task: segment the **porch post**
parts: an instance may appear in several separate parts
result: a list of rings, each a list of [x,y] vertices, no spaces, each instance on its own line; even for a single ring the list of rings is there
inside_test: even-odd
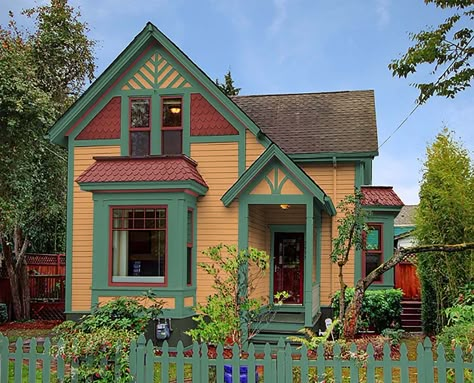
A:
[[[245,251],[248,247],[248,202],[243,195],[239,200],[238,242],[238,252]],[[238,279],[238,297],[239,301],[247,300],[248,288],[247,284],[248,278],[248,263],[239,266]],[[247,345],[248,338],[248,334],[247,313],[241,310],[239,314],[240,318],[241,332],[242,337],[241,341],[245,351]]]
[[[304,297],[305,319],[305,327],[309,327],[312,326],[312,278],[313,256],[313,245],[314,241],[313,237],[314,229],[314,200],[312,196],[306,205],[306,231],[305,235],[306,241],[304,269]]]

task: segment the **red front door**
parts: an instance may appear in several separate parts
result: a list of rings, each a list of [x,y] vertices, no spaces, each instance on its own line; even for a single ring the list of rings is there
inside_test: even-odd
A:
[[[284,291],[288,292],[291,296],[283,303],[288,304],[303,304],[303,297],[304,257],[304,233],[298,233],[276,232],[274,235],[274,252],[273,256],[274,266],[274,275],[273,279],[274,283],[274,294],[278,292]]]

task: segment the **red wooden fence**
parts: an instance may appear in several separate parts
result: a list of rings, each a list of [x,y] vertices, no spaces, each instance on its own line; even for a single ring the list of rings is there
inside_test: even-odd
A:
[[[27,254],[27,260],[28,270],[30,277],[31,313],[32,319],[64,319],[65,299],[65,282],[66,258],[64,254]],[[12,300],[9,279],[5,268],[0,268],[0,302],[7,303],[10,307]]]

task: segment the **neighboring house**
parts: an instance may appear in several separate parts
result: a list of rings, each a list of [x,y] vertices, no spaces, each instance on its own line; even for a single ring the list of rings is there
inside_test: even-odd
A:
[[[395,267],[395,287],[403,290],[405,300],[413,300],[417,301],[421,299],[421,288],[419,279],[416,272],[416,267],[414,263],[416,258],[410,257]],[[401,210],[395,219],[394,224],[394,249],[407,248],[415,245],[415,240],[413,236],[413,231],[415,228],[415,214],[417,205],[405,205]]]
[[[265,250],[271,255],[271,270],[261,282],[257,294],[271,298],[275,291],[288,290],[291,298],[282,306],[268,331],[285,333],[313,326],[321,315],[328,315],[331,294],[338,289],[338,267],[330,262],[331,240],[337,233],[336,206],[345,195],[372,182],[372,162],[378,151],[374,96],[373,91],[355,91],[320,93],[227,97],[201,69],[150,22],[81,97],[56,123],[50,132],[50,139],[69,150],[67,268],[66,315],[73,320],[90,311],[92,306],[118,296],[137,296],[150,288],[166,302],[165,316],[172,318],[172,343],[184,336],[182,331],[192,326],[193,307],[212,293],[212,283],[196,264],[206,260],[201,251],[219,243],[237,244],[242,250],[250,246]],[[393,219],[403,204],[390,187],[364,186],[365,203],[373,212],[371,225],[378,231],[378,246],[366,254],[356,251],[345,268],[345,279],[351,284],[393,253]],[[387,272],[377,284],[381,287],[393,287],[393,272]]]

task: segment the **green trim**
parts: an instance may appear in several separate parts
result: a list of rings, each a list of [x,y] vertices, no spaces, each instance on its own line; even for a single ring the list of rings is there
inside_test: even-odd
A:
[[[73,206],[74,176],[73,178],[74,170],[74,147],[71,143],[74,141],[70,141],[68,147],[68,163],[67,196],[67,217],[66,228],[67,226],[66,235],[66,271],[65,294],[65,312],[71,312],[72,308],[72,271],[73,255],[72,251],[73,229]]]
[[[277,145],[271,145],[239,178],[229,190],[220,198],[226,207],[238,196],[240,197],[252,182],[257,182],[257,180],[263,178],[265,173],[263,171],[275,157],[285,168],[285,173],[293,176],[297,182],[306,189],[305,194],[310,194],[317,199],[330,215],[335,215],[335,209],[330,198],[325,193],[316,183],[293,162],[289,158]],[[252,200],[258,200],[260,196],[266,199],[274,196],[267,196],[249,195]],[[284,195],[285,202],[289,199],[301,196]],[[277,197],[281,200],[282,196]]]
[[[121,99],[121,152],[120,150],[121,156],[129,156],[130,152],[129,145],[130,136],[129,129],[129,97],[122,96]],[[153,114],[152,117],[153,119]]]
[[[306,206],[306,214],[305,247],[304,268],[304,286],[303,299],[305,310],[305,326],[309,328],[312,324],[312,276],[312,268],[314,252],[313,249],[314,240],[313,236],[314,232],[314,217],[313,198]]]
[[[363,206],[363,209],[368,211],[386,213],[390,212],[396,215],[397,214],[401,211],[402,207],[403,206],[392,206],[379,205],[375,206]]]
[[[95,140],[77,140],[71,141],[75,147],[83,147],[102,146],[120,146],[122,141],[121,139],[97,139]]]
[[[333,162],[334,156],[338,162],[347,162],[359,160],[365,160],[368,158],[372,159],[379,154],[378,151],[370,151],[368,152],[356,152],[352,153],[336,152],[314,153],[289,154],[289,157],[296,162]]]
[[[360,189],[361,186],[365,184],[364,181],[364,163],[362,162],[358,162],[356,163],[355,164],[355,188]]]
[[[245,172],[247,168],[246,163],[246,131],[245,129],[239,133],[238,148],[239,153],[238,162],[238,170],[239,178]]]
[[[190,128],[191,110],[191,98],[189,93],[182,95],[183,108],[182,123],[183,130],[182,133],[182,152],[190,158],[190,132],[191,126]]]
[[[108,191],[112,190],[116,191],[151,190],[184,189],[188,189],[201,195],[205,195],[208,189],[208,188],[192,180],[190,181],[165,181],[153,182],[149,181],[143,182],[111,182],[89,183],[79,183],[81,190],[88,191]]]
[[[372,167],[373,161],[370,159],[368,159],[362,162],[364,162],[364,184],[367,185],[372,185]]]
[[[161,153],[162,136],[161,123],[161,117],[162,113],[161,108],[161,97],[155,93],[151,97],[151,118],[150,141],[150,155],[160,155]]]
[[[222,136],[190,136],[189,139],[190,143],[213,143],[234,142],[239,142],[239,135],[226,135]]]

